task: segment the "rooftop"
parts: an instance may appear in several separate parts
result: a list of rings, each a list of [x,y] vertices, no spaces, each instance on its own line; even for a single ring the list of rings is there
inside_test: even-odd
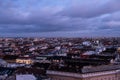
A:
[[[36,80],[36,77],[34,75],[26,74],[24,75],[16,75],[16,80]]]

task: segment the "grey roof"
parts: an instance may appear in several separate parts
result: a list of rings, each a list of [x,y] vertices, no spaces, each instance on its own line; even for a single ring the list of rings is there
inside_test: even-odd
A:
[[[120,65],[103,65],[99,66],[93,67],[94,66],[86,68],[82,68],[82,73],[89,73],[96,72],[107,71],[120,69]]]
[[[2,65],[6,65],[8,63],[2,59],[0,59],[0,64]]]

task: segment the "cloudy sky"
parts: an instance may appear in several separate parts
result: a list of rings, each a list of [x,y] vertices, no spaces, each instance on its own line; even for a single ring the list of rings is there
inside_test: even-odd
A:
[[[95,36],[120,36],[120,0],[0,0],[0,36],[25,36],[30,36],[55,37],[53,36],[62,37],[68,37]]]

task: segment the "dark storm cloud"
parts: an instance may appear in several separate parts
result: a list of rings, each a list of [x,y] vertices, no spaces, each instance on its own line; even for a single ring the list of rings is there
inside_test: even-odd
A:
[[[47,3],[47,0],[46,0],[46,4],[40,4],[44,1],[38,0],[34,0],[36,1],[30,0],[6,0],[0,0],[0,32],[3,33],[26,33],[30,34],[32,33],[51,32],[56,33],[52,35],[57,35],[57,31],[59,36],[60,34],[59,32],[64,35],[64,33],[67,34],[69,34],[64,32],[66,31],[72,34],[69,35],[75,34],[76,37],[77,35],[77,33],[73,33],[77,31],[79,37],[79,34],[81,34],[85,35],[90,34],[92,35],[97,33],[98,35],[102,35],[106,34],[106,31],[111,31],[113,32],[112,36],[113,35],[120,33],[118,32],[120,23],[120,4],[119,6],[120,0],[91,0],[93,1],[86,0],[82,1],[80,0],[76,0],[72,1],[72,3],[68,0],[64,0],[70,3],[68,4],[70,5],[57,5],[53,5],[51,1],[51,3]],[[64,4],[64,1],[62,0],[63,2]],[[24,4],[21,3],[24,2]],[[56,3],[54,2],[53,2],[54,4]],[[37,5],[34,4],[36,3]],[[56,0],[58,1],[60,0]]]
[[[77,2],[79,3],[74,3],[76,4],[72,5],[68,8],[63,11],[62,14],[66,16],[75,17],[89,18],[96,17],[106,14],[114,13],[115,12],[120,11],[120,0],[91,0],[93,1],[89,0],[91,1],[86,0],[84,0],[89,2],[84,2],[80,4],[80,1]]]

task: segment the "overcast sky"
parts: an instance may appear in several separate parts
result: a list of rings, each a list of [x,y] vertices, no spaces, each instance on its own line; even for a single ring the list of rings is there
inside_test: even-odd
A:
[[[90,36],[120,36],[120,0],[0,0],[0,36],[28,36],[49,37],[57,36],[58,37],[73,37]]]

